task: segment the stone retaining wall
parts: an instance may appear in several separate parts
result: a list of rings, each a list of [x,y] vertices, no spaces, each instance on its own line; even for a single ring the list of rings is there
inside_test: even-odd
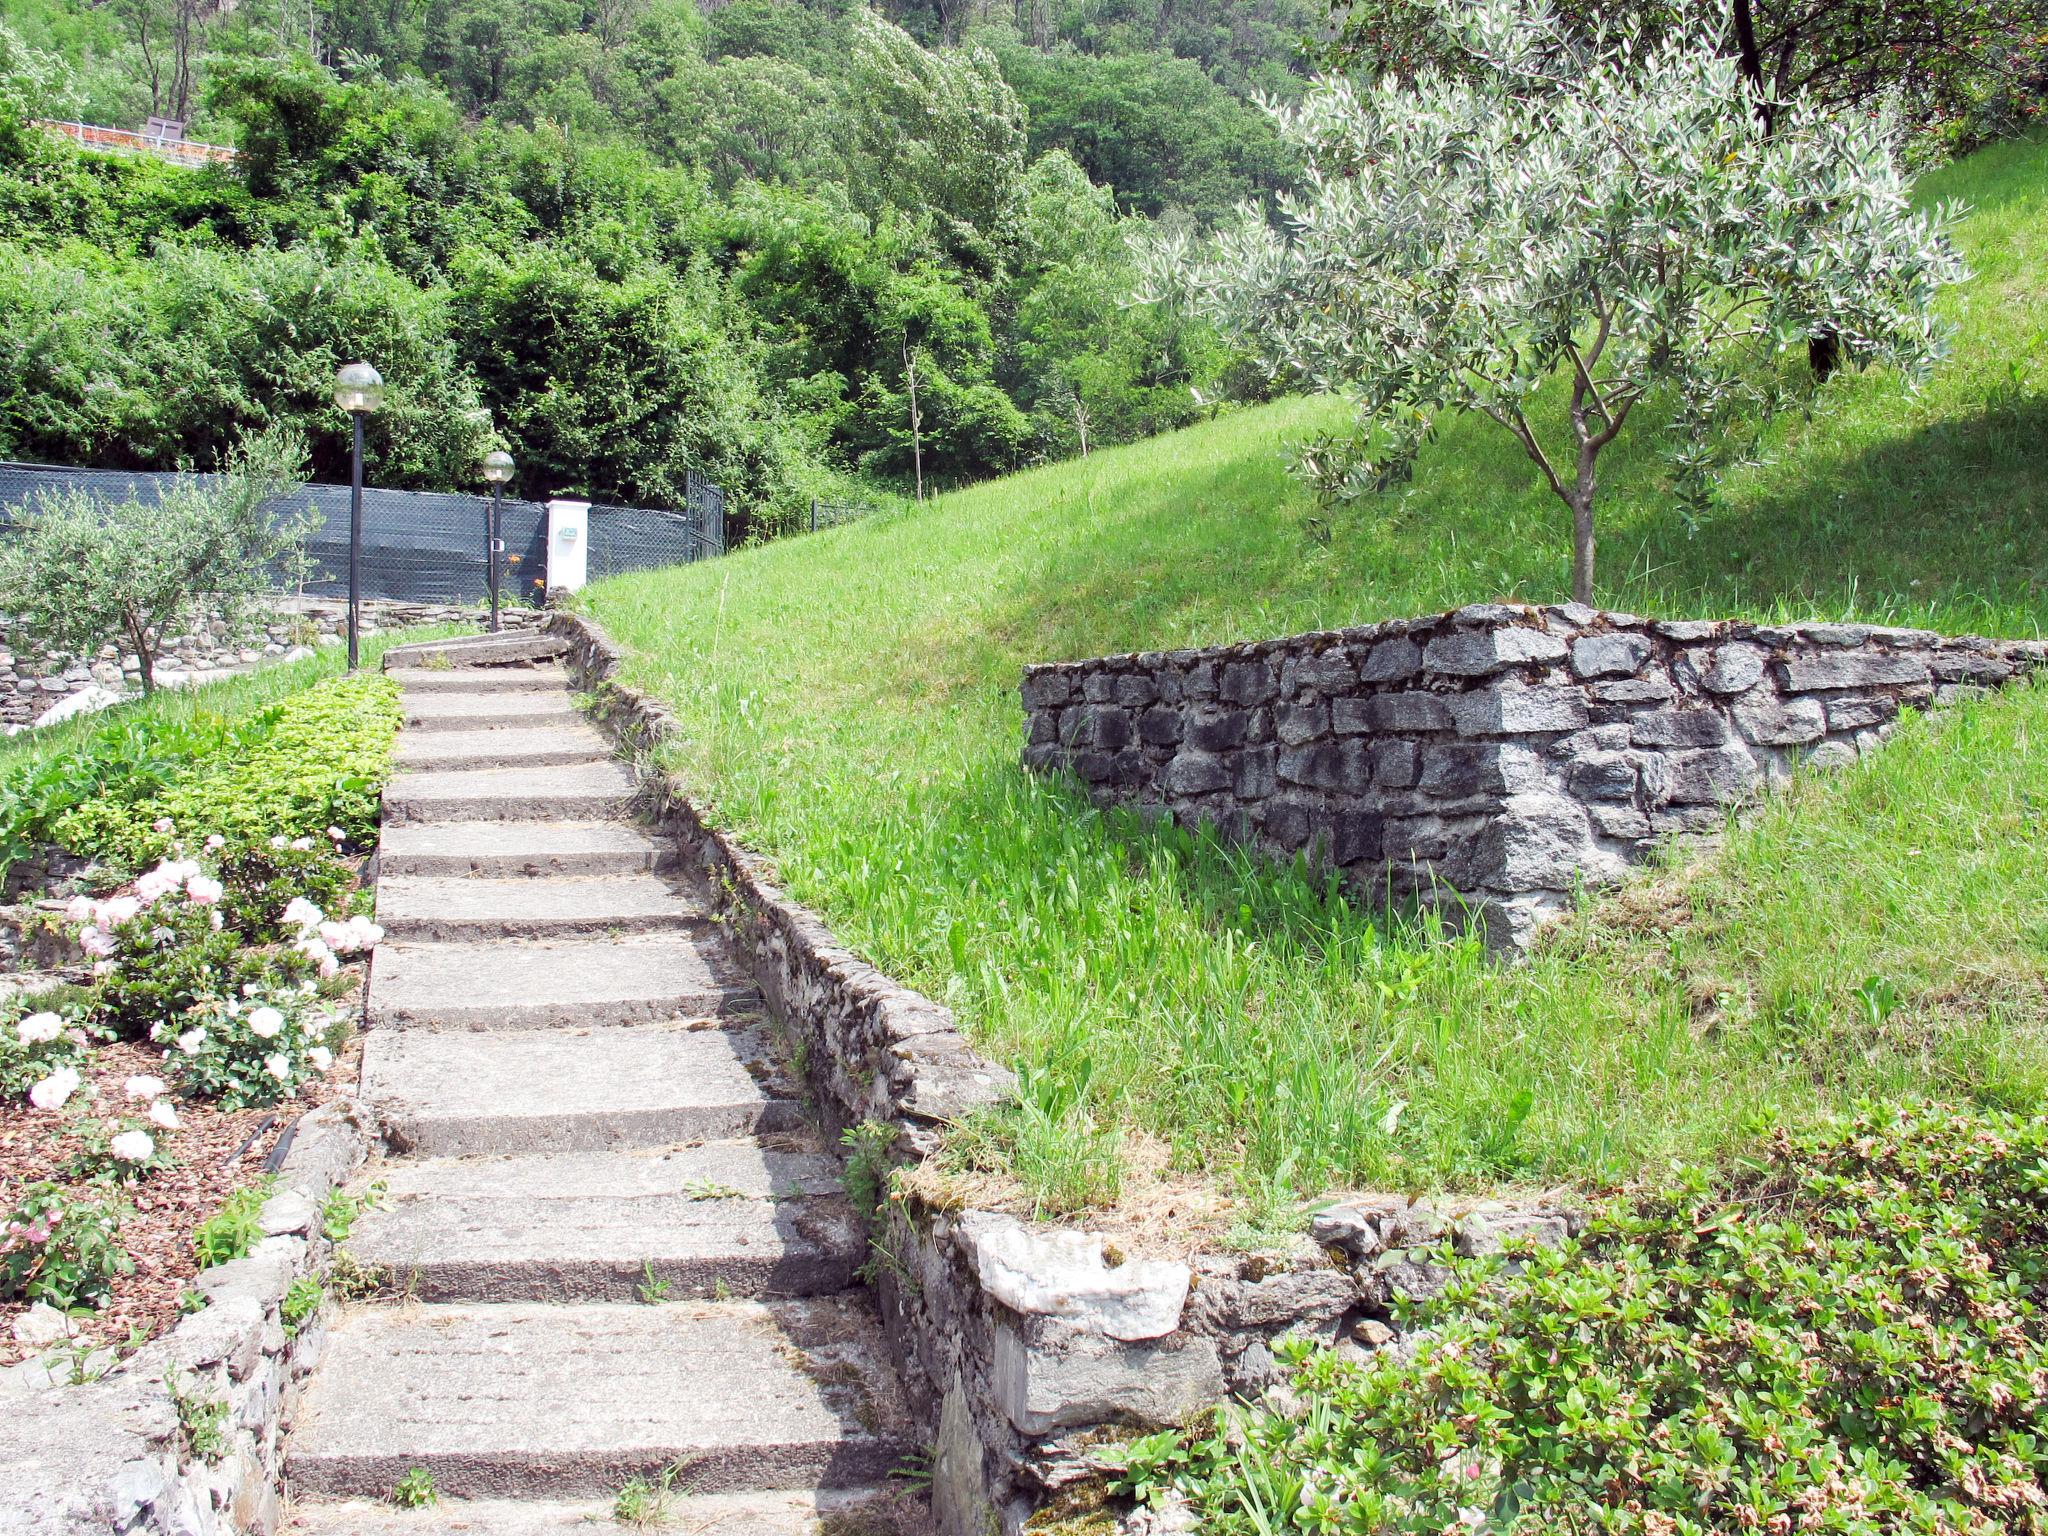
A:
[[[941,1536],[1015,1536],[1033,1515],[1100,1487],[1102,1442],[1174,1424],[1232,1394],[1255,1397],[1277,1381],[1272,1342],[1290,1332],[1361,1352],[1396,1343],[1395,1298],[1426,1293],[1443,1280],[1422,1249],[1447,1239],[1476,1252],[1513,1237],[1559,1240],[1577,1219],[1561,1205],[1438,1207],[1396,1196],[1335,1204],[1286,1252],[1129,1259],[1104,1235],[1028,1222],[1003,1213],[945,1207],[911,1196],[889,1200],[874,1230],[874,1287],[907,1394],[934,1439],[933,1508]],[[1011,1076],[973,1053],[944,1007],[895,982],[838,944],[822,921],[775,888],[764,863],[707,824],[683,784],[650,760],[677,725],[662,704],[617,681],[620,654],[590,620],[563,612],[550,625],[570,643],[567,664],[598,718],[636,760],[660,825],[675,838],[684,876],[699,883],[800,1059],[814,1105],[834,1128],[879,1121],[895,1127],[894,1155],[908,1163],[930,1155],[945,1124],[1008,1094]]]
[[[1434,902],[1459,919],[1476,912],[1494,943],[1517,947],[1582,884],[1613,880],[1670,834],[1718,829],[1729,808],[1800,761],[1848,762],[1880,741],[1902,708],[1944,702],[2048,661],[2048,646],[1861,625],[1660,622],[1573,605],[1543,608],[1477,605],[1436,616],[1223,648],[1128,655],[1026,668],[1022,684],[1028,769],[1072,771],[1097,802],[1164,809],[1186,824],[1205,822],[1282,858],[1305,852],[1341,870],[1369,896]]]
[[[157,667],[158,682],[171,686],[207,681],[315,647],[344,643],[346,631],[346,602],[339,599],[291,597],[280,599],[242,633],[233,634],[218,617],[169,642]],[[8,621],[0,615],[0,725],[29,725],[57,703],[95,687],[128,694],[139,690],[140,664],[134,654],[109,644],[88,660],[13,645]],[[423,604],[380,600],[363,603],[363,633],[370,634],[430,625],[480,623],[484,615],[476,606]],[[523,606],[501,608],[502,627],[520,629],[537,626],[546,620],[543,611]]]
[[[193,1285],[206,1304],[96,1380],[78,1386],[38,1358],[0,1372],[0,1529],[21,1536],[269,1536],[280,1529],[281,1429],[324,1345],[331,1303],[288,1333],[279,1309],[294,1280],[324,1275],[333,1248],[322,1232],[321,1207],[329,1192],[363,1162],[369,1140],[350,1101],[338,1100],[301,1116],[278,1168],[277,1188],[260,1212],[263,1237],[247,1257],[200,1272]],[[209,1461],[188,1446],[168,1380],[190,1400],[225,1403],[226,1451]]]

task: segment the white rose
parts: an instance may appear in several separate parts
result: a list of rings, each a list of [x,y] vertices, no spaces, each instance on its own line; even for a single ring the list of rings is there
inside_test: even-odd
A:
[[[331,1051],[323,1046],[313,1046],[308,1052],[308,1058],[315,1070],[323,1074],[330,1069],[333,1060]]]
[[[29,1092],[30,1103],[38,1109],[53,1111],[62,1107],[81,1084],[80,1075],[70,1067],[59,1067],[32,1087]]]
[[[216,833],[208,836],[205,840],[204,846],[209,850],[218,850],[225,846],[225,838],[220,834]]]
[[[175,1109],[168,1099],[158,1098],[149,1108],[148,1117],[153,1123],[166,1130],[176,1130],[179,1125],[179,1119]]]
[[[273,1053],[265,1058],[264,1063],[265,1071],[281,1082],[288,1081],[290,1076],[290,1063],[283,1054]]]
[[[284,1026],[285,1020],[281,1012],[272,1007],[260,1006],[249,1013],[248,1022],[250,1030],[260,1038],[267,1039],[274,1038]]]
[[[155,1142],[148,1133],[140,1130],[133,1130],[116,1135],[110,1142],[110,1150],[117,1159],[128,1162],[137,1163],[145,1161],[155,1153]]]
[[[224,893],[224,886],[221,882],[202,875],[194,875],[187,881],[185,889],[188,901],[196,905],[210,906],[220,901]]]
[[[153,1099],[161,1095],[165,1090],[165,1082],[160,1078],[148,1075],[136,1075],[128,1078],[124,1083],[124,1091],[128,1097],[138,1099]]]
[[[196,1055],[206,1040],[206,1033],[203,1028],[196,1027],[178,1036],[177,1046],[185,1055]]]
[[[63,1032],[64,1022],[61,1016],[53,1012],[44,1011],[25,1017],[16,1025],[18,1038],[24,1044],[44,1043],[55,1039]]]

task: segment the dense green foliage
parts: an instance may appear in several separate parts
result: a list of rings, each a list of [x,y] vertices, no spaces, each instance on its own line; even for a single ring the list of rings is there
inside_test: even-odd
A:
[[[188,84],[150,80],[137,17],[193,10],[192,0],[141,0],[124,22],[79,0],[33,0],[0,36],[0,456],[121,466],[213,465],[239,432],[286,422],[307,438],[314,479],[343,478],[348,438],[327,390],[339,362],[368,356],[390,384],[390,404],[369,422],[370,475],[381,484],[454,488],[474,483],[481,452],[501,439],[520,463],[520,490],[675,505],[691,467],[724,485],[735,533],[793,527],[811,495],[842,499],[913,481],[950,485],[1171,427],[1251,382],[1207,329],[1120,303],[1133,286],[1126,237],[1140,213],[1208,218],[1279,183],[1286,155],[1246,91],[1291,88],[1292,36],[1311,19],[1295,0],[1238,9],[1213,0],[1008,17],[904,14],[937,48],[859,6],[742,0],[706,18],[690,0],[506,7],[494,0],[447,0],[424,8],[312,7],[322,65],[303,52],[308,12],[260,1],[197,15]],[[25,121],[80,112],[124,123],[176,105],[196,135],[236,144],[236,164],[195,171],[80,152]]]
[[[1386,1350],[1360,1363],[1296,1348],[1298,1412],[1245,1411],[1184,1451],[1170,1434],[1134,1446],[1128,1483],[1179,1486],[1214,1533],[1603,1532],[1674,1536],[1733,1531],[1946,1532],[1967,1536],[2039,1530],[2048,1504],[2048,1337],[2039,1300],[2048,1277],[2048,1120],[1916,1104],[1870,1108],[1805,1135],[1778,1135],[1730,1176],[1682,1172],[1665,1192],[1613,1204],[1576,1240],[1508,1264],[1443,1257],[1454,1276],[1443,1296],[1407,1319],[1426,1328],[1412,1354]]]
[[[1809,1115],[1859,1096],[1928,1088],[1997,1105],[2027,1104],[2048,1085],[2048,950],[2037,873],[2048,858],[2048,689],[2023,689],[1907,727],[1877,758],[1773,802],[1705,867],[1588,915],[1551,949],[1514,972],[1384,923],[1298,873],[1239,858],[1189,834],[1108,814],[1019,770],[1018,668],[1026,662],[1257,638],[1497,599],[1552,602],[1565,596],[1555,511],[1513,441],[1484,420],[1447,422],[1405,488],[1331,512],[1327,543],[1310,531],[1320,510],[1284,469],[1288,447],[1344,418],[1329,402],[1289,402],[947,496],[936,505],[687,570],[625,577],[591,589],[588,606],[634,654],[630,677],[671,701],[692,744],[677,763],[722,823],[763,852],[854,948],[953,1007],[984,1049],[1025,1069],[1028,1103],[992,1146],[1051,1205],[1107,1199],[1156,1137],[1178,1165],[1261,1193],[1618,1175],[1737,1144],[1757,1114]],[[1761,463],[1735,473],[1695,524],[1678,513],[1652,432],[1602,463],[1609,559],[1597,595],[1611,607],[1674,616],[1838,617],[2027,636],[2048,625],[2048,415],[2048,298],[2037,256],[2048,233],[2048,143],[1989,149],[1928,178],[1922,196],[1970,205],[1955,239],[1976,276],[1939,301],[1958,331],[1952,353],[1916,395],[1885,374],[1837,378],[1768,431]],[[1553,380],[1529,406],[1549,431],[1563,425],[1566,393]],[[1876,1018],[1861,991],[1873,975],[1891,983],[1897,1005]]]

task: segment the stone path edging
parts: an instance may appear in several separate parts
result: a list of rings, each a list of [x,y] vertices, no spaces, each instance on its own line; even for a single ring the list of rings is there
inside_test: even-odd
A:
[[[1279,1379],[1270,1345],[1280,1334],[1304,1334],[1358,1350],[1392,1343],[1394,1299],[1431,1292],[1445,1278],[1422,1250],[1447,1238],[1466,1251],[1487,1251],[1508,1237],[1561,1241],[1579,1217],[1557,1201],[1439,1207],[1395,1197],[1334,1205],[1286,1255],[1195,1254],[1190,1260],[1125,1262],[1104,1235],[1025,1222],[1004,1213],[939,1209],[913,1198],[895,1201],[873,1235],[875,1287],[905,1393],[935,1439],[931,1507],[941,1536],[1017,1536],[1030,1516],[1099,1476],[1096,1448],[1106,1429],[1130,1433],[1174,1424],[1232,1394],[1255,1397]],[[776,887],[764,862],[708,823],[680,778],[651,767],[652,754],[680,727],[664,705],[620,680],[622,655],[600,626],[581,614],[556,612],[548,627],[570,644],[565,663],[597,719],[636,764],[662,833],[674,837],[685,866],[710,889],[713,910],[777,1020],[803,1044],[812,1095],[838,1127],[881,1119],[898,1128],[893,1151],[906,1163],[930,1155],[945,1123],[1010,1093],[1012,1075],[976,1056],[943,1006],[898,983],[839,944],[823,920]]]
[[[334,1251],[322,1231],[321,1208],[330,1192],[364,1162],[370,1138],[357,1105],[343,1098],[307,1112],[291,1128],[275,1191],[260,1211],[263,1236],[248,1256],[201,1272],[192,1284],[207,1304],[96,1381],[82,1386],[33,1385],[34,1360],[10,1370],[0,1391],[0,1527],[14,1536],[220,1536],[277,1528],[282,1429],[326,1344],[332,1304],[288,1332],[279,1312],[287,1291],[302,1277],[325,1281]],[[165,1378],[173,1372],[188,1396],[227,1404],[228,1450],[211,1462],[190,1455]]]

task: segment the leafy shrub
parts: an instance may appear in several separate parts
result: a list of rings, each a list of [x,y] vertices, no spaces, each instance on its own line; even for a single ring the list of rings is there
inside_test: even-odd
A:
[[[1917,1105],[1873,1107],[1804,1136],[1776,1135],[1755,1163],[1726,1178],[1688,1171],[1669,1192],[1614,1204],[1575,1242],[1516,1260],[1454,1262],[1451,1288],[1413,1318],[1431,1324],[1408,1359],[1386,1353],[1356,1364],[1329,1352],[1291,1351],[1300,1412],[1247,1411],[1193,1445],[1155,1438],[1133,1447],[1126,1488],[1174,1483],[1195,1500],[1212,1532],[1599,1531],[1685,1536],[1712,1531],[1963,1532],[2038,1531],[2048,1502],[2048,1349],[2039,1299],[2048,1276],[2048,1120]]]
[[[30,1003],[6,1010],[15,1016],[0,1024],[0,1098],[13,1102],[58,1069],[77,1070],[87,1051],[83,1031],[58,1014]]]
[[[81,943],[96,959],[95,1017],[127,1038],[163,1039],[183,1016],[204,1000],[231,993],[270,977],[278,965],[295,966],[295,959],[246,948],[240,935],[225,927],[214,903],[192,901],[181,888],[124,916],[134,898],[92,904],[95,920],[81,929]],[[74,903],[74,912],[85,910],[83,903]],[[311,967],[296,965],[302,975]]]
[[[195,1257],[199,1268],[206,1269],[245,1257],[261,1237],[260,1212],[271,1191],[274,1180],[266,1177],[256,1183],[234,1191],[225,1199],[218,1210],[195,1228],[193,1240]]]
[[[329,826],[341,829],[345,843],[363,847],[371,841],[379,811],[378,791],[387,772],[400,717],[397,683],[380,675],[360,673],[324,681],[259,713],[232,739],[153,795],[127,803],[92,802],[57,819],[57,839],[78,852],[113,858],[135,869],[216,836],[224,841],[216,853],[224,865],[247,860],[251,900],[260,896],[267,920],[298,890],[279,892],[280,874],[309,872],[314,861],[267,858],[278,853],[309,854],[326,847]]]
[[[119,1227],[131,1211],[118,1201],[82,1199],[45,1180],[29,1186],[0,1233],[0,1298],[45,1302],[61,1310],[96,1304],[107,1295],[115,1278],[133,1272],[134,1264],[119,1240]]]
[[[83,1146],[65,1162],[59,1174],[68,1181],[134,1185],[152,1173],[177,1165],[158,1128],[130,1115],[115,1119],[93,1119],[76,1126]]]
[[[229,1109],[266,1106],[293,1096],[304,1082],[331,1066],[331,1054],[326,1043],[335,1021],[321,1005],[315,985],[303,984],[252,983],[242,997],[209,999],[196,1004],[183,1019],[170,1058],[170,1068],[182,1092],[214,1101]]]
[[[304,1275],[294,1280],[280,1303],[280,1314],[287,1337],[295,1337],[306,1321],[317,1313],[325,1299],[325,1292],[319,1280],[311,1275]]]

